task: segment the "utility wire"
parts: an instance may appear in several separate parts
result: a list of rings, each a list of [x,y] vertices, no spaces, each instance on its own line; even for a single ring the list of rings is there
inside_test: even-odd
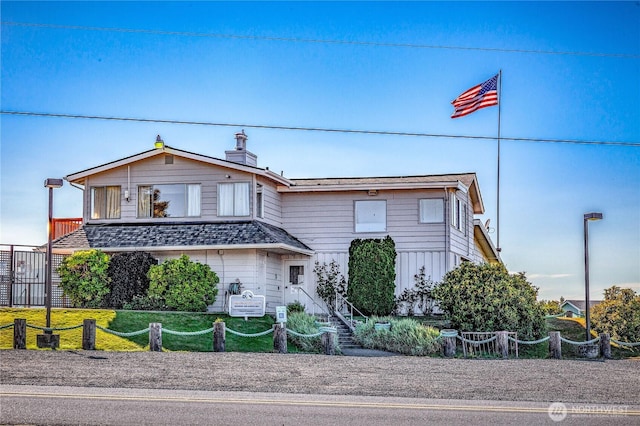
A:
[[[592,52],[535,50],[477,47],[417,44],[404,43],[341,40],[321,39],[313,39],[289,37],[280,37],[211,33],[141,29],[108,27],[98,27],[20,22],[2,21],[1,25],[42,28],[113,32],[160,35],[167,35],[191,37],[201,37],[267,41],[346,45],[404,48],[462,50],[533,54],[562,55],[625,58],[639,59],[640,55],[636,54]]]
[[[457,135],[416,132],[384,131],[357,129],[345,129],[268,125],[241,123],[230,123],[161,119],[136,118],[132,117],[102,116],[73,114],[51,113],[44,113],[25,111],[11,111],[1,110],[0,114],[22,116],[58,118],[81,119],[133,122],[189,125],[227,127],[298,131],[324,132],[333,133],[358,134],[392,136],[401,136],[431,138],[442,138],[488,140],[495,140],[497,137],[489,136]],[[501,140],[521,142],[562,143],[570,144],[599,145],[634,147],[640,147],[640,142],[601,141],[593,140],[551,139],[541,138],[507,137],[501,136]]]

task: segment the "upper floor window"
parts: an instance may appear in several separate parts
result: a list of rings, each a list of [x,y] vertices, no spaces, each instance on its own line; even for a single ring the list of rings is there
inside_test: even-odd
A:
[[[263,189],[263,185],[259,184],[257,184],[256,189],[256,216],[259,218],[264,218],[264,204]]]
[[[386,231],[386,201],[382,200],[368,201],[355,201],[355,232],[382,232]]]
[[[172,217],[196,217],[201,215],[201,188],[200,184],[160,184],[158,185],[147,185],[138,187],[138,217],[151,217],[155,218]]]
[[[461,202],[457,196],[453,192],[450,199],[451,201],[451,225],[455,228],[460,230],[462,225],[461,222]]]
[[[249,201],[249,182],[236,182],[232,183],[222,183],[218,185],[218,216],[247,216],[250,214]]]
[[[120,218],[121,200],[121,186],[103,186],[101,187],[91,187],[91,219],[115,219]]]
[[[440,198],[435,199],[419,199],[419,219],[420,223],[442,223],[444,220],[444,200]]]

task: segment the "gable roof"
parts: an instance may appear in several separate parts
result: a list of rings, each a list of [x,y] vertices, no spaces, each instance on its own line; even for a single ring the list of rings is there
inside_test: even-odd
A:
[[[584,311],[586,307],[586,305],[585,300],[578,300],[574,299],[568,300],[570,299],[565,299],[561,305],[561,309],[564,305],[568,304],[572,305],[572,306],[580,311]],[[589,306],[590,308],[602,302],[601,300],[590,300],[589,302]]]
[[[252,248],[267,249],[280,252],[295,252],[309,255],[313,253],[311,249],[281,228],[259,221],[239,221],[237,222],[144,223],[84,225],[79,229],[58,239],[53,242],[53,249],[60,253],[71,252],[76,250],[93,248],[108,252],[146,250],[153,251],[215,249],[235,249]]]
[[[411,176],[369,177],[314,178],[310,179],[290,179],[292,185],[288,186],[278,186],[278,192],[311,192],[369,190],[404,189],[454,188],[470,192],[469,193],[475,215],[484,213],[484,207],[477,180],[476,173],[461,173],[459,174],[425,175]]]
[[[499,255],[499,252],[494,245],[489,236],[487,229],[482,223],[479,219],[474,219],[474,239],[478,248],[488,263],[500,263],[502,262]]]
[[[169,154],[185,158],[231,169],[260,175],[275,181],[279,184],[285,186],[291,184],[290,180],[278,174],[266,169],[241,164],[230,161],[178,149],[164,145],[163,148],[157,148],[146,151],[127,157],[77,172],[67,175],[64,179],[70,182],[82,185],[87,177],[99,173],[111,170],[118,167],[124,166],[159,155]]]

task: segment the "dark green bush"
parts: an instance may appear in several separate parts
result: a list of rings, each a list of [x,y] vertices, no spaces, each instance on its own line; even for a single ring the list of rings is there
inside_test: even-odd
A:
[[[503,264],[476,264],[464,261],[459,267],[445,274],[442,282],[434,288],[433,295],[450,320],[452,327],[461,331],[470,331],[483,332],[504,330],[517,332],[520,340],[534,340],[542,337],[546,330],[543,311],[537,300],[537,289],[527,281],[524,273],[510,274]]]
[[[108,298],[109,290],[109,278],[107,272],[109,261],[109,256],[100,250],[91,249],[93,250],[78,251],[64,258],[57,270],[61,280],[60,285],[65,296],[69,298],[75,307],[88,308],[94,308],[103,307]]]
[[[123,252],[111,256],[107,273],[110,279],[110,292],[107,298],[107,306],[117,309],[122,308],[124,304],[131,302],[135,296],[145,296],[149,287],[149,283],[148,272],[151,266],[159,264],[158,262],[151,254],[144,252]]]
[[[395,303],[395,265],[396,253],[394,241],[388,236],[383,239],[356,239],[351,242],[349,253],[349,277],[347,290],[348,300],[366,315],[388,315],[393,311]]]
[[[136,310],[159,311],[169,311],[174,310],[166,305],[165,301],[156,297],[150,297],[146,295],[136,295],[128,302],[123,304],[122,309],[129,310]]]
[[[181,311],[206,311],[208,306],[215,302],[218,291],[217,285],[220,278],[212,271],[208,265],[190,261],[189,256],[183,255],[179,258],[166,260],[162,264],[151,266],[148,273],[150,284],[148,292],[148,297],[160,300],[170,308]]]

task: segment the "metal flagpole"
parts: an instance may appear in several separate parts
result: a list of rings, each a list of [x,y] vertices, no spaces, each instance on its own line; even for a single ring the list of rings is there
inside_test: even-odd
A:
[[[498,105],[498,125],[497,148],[497,223],[496,227],[497,235],[497,251],[500,252],[501,251],[500,240],[500,144],[501,114],[501,105],[502,69],[499,72]]]

